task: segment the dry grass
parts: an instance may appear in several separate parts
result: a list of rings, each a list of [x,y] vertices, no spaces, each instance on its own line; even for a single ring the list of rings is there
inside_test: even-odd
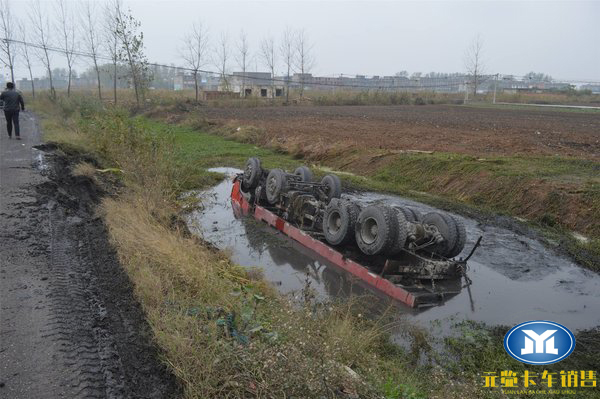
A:
[[[362,319],[351,310],[352,304],[319,307],[312,303],[305,303],[300,307],[277,296],[262,280],[255,280],[221,254],[205,249],[199,242],[163,225],[151,216],[153,207],[134,192],[120,198],[103,200],[102,208],[109,231],[123,264],[135,285],[135,293],[145,309],[159,345],[164,351],[165,358],[179,378],[185,382],[186,397],[283,397],[292,395],[298,397],[328,397],[341,390],[359,394],[363,397],[376,397],[376,389],[362,377],[357,377],[347,368],[366,373],[378,365],[377,348],[390,326]],[[234,316],[230,326],[226,324]]]
[[[95,166],[87,162],[81,162],[73,167],[71,173],[75,176],[83,176],[91,178],[94,178],[97,171],[96,170]]]
[[[119,196],[103,199],[101,211],[120,259],[133,284],[135,294],[144,310],[164,360],[181,381],[187,398],[278,398],[283,397],[318,398],[339,396],[369,398],[469,398],[482,397],[477,384],[456,382],[444,371],[437,369],[432,373],[414,366],[415,358],[389,342],[388,333],[398,322],[385,315],[374,320],[361,316],[362,303],[358,299],[340,303],[315,303],[307,289],[304,302],[296,302],[280,297],[261,277],[260,273],[249,272],[232,263],[224,253],[215,251],[189,235],[179,220],[178,195],[192,173],[205,177],[209,173],[197,166],[187,169],[176,161],[186,151],[175,144],[172,134],[161,134],[119,110],[91,112],[84,107],[78,117],[68,116],[59,124],[52,117],[45,122],[53,135],[70,144],[74,143],[100,160],[103,166],[123,170],[119,176],[124,186]],[[211,136],[210,140],[222,140],[213,150],[229,153],[235,144]],[[74,173],[88,174],[94,172],[88,163],[74,167]],[[196,134],[187,139],[202,139]]]

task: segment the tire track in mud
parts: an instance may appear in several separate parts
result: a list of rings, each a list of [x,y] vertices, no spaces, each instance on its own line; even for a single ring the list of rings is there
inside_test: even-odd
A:
[[[0,398],[132,398],[167,398],[180,396],[181,391],[174,377],[160,361],[158,351],[152,343],[151,332],[140,307],[133,297],[132,286],[107,238],[106,227],[96,213],[96,207],[103,193],[91,178],[71,176],[70,167],[79,160],[69,158],[50,147],[44,158],[39,158],[39,153],[29,148],[2,146],[2,157],[7,150],[13,150],[2,162],[0,230]],[[32,158],[45,163],[33,172],[31,167],[19,169],[21,177],[10,174],[26,160],[29,167]]]

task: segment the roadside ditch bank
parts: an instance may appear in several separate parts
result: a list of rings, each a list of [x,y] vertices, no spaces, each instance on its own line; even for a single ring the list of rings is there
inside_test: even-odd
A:
[[[410,355],[385,341],[387,330],[355,317],[349,306],[332,306],[332,311],[313,305],[297,309],[262,290],[260,281],[238,270],[223,253],[208,250],[176,228],[171,211],[181,205],[172,202],[174,198],[157,192],[156,187],[166,181],[172,184],[167,189],[186,187],[179,172],[187,165],[202,183],[195,187],[205,187],[217,181],[215,176],[205,171],[206,166],[223,164],[225,159],[234,159],[241,165],[249,154],[263,151],[271,157],[270,162],[298,163],[289,158],[247,145],[243,146],[212,136],[180,131],[108,113],[96,117],[79,127],[94,140],[90,148],[101,143],[106,166],[115,166],[123,171],[123,181],[136,187],[134,195],[126,194],[104,202],[103,209],[112,239],[118,246],[119,257],[135,283],[136,294],[141,300],[157,340],[166,353],[166,362],[184,383],[187,396],[261,396],[295,393],[303,397],[338,395],[342,397],[454,397],[477,398],[486,396],[497,397],[499,392],[481,392],[479,374],[457,374],[450,376],[438,367],[416,368]],[[165,133],[181,146],[176,148],[157,140]],[[362,377],[368,384],[358,383],[345,366]],[[243,345],[240,335],[251,340]],[[169,159],[181,162],[170,165]],[[480,346],[470,348],[477,352]]]
[[[390,344],[388,336],[391,321],[387,317],[373,320],[361,316],[355,301],[333,302],[326,306],[314,302],[309,294],[300,304],[281,297],[266,285],[260,274],[249,273],[231,262],[225,254],[205,246],[178,227],[177,210],[182,205],[173,194],[186,187],[190,172],[200,188],[216,181],[215,174],[194,162],[186,162],[192,169],[186,169],[178,164],[190,152],[208,153],[207,157],[217,161],[240,149],[232,142],[210,136],[192,146],[174,148],[157,127],[148,125],[123,113],[108,111],[100,111],[77,121],[77,130],[68,122],[46,125],[52,138],[55,126],[63,143],[76,143],[84,153],[96,154],[110,170],[119,170],[119,180],[123,187],[118,196],[102,199],[101,213],[122,265],[131,279],[136,296],[142,305],[156,341],[164,353],[164,361],[181,382],[186,397],[314,397],[371,398],[408,396],[412,397],[481,398],[481,386],[474,378],[451,374],[436,366],[433,379],[430,367],[416,367],[402,348]],[[88,166],[74,167],[93,175],[100,172]]]
[[[44,381],[52,372],[44,371],[40,375],[40,380],[22,381],[20,375],[3,376],[0,396],[4,390],[10,397],[20,397],[19,384],[40,385],[31,389],[43,391],[47,384],[49,389],[35,397],[58,394],[51,388],[53,384],[62,384],[61,396],[77,398],[101,397],[112,398],[126,397],[169,398],[180,396],[182,388],[161,360],[162,354],[153,341],[150,327],[139,304],[133,295],[132,284],[122,268],[113,247],[109,242],[106,226],[97,213],[101,199],[113,192],[116,182],[102,176],[93,177],[73,174],[73,166],[81,161],[94,162],[91,158],[79,154],[65,153],[54,144],[44,144],[34,148],[34,165],[41,177],[35,185],[21,188],[23,192],[31,191],[32,201],[27,201],[19,207],[12,223],[3,228],[3,236],[20,238],[12,247],[27,246],[27,257],[48,259],[42,264],[26,259],[21,259],[25,266],[40,274],[41,286],[33,292],[41,298],[36,308],[48,313],[49,324],[40,326],[43,338],[49,347],[58,352],[50,367],[58,374],[65,374],[66,381]],[[21,308],[13,307],[11,311],[24,320],[37,313],[21,303]],[[18,356],[30,356],[35,359],[39,354],[28,354],[29,348],[22,348]],[[10,361],[16,366],[23,360],[17,358]],[[11,339],[11,346],[19,339]],[[31,332],[21,331],[25,336]]]

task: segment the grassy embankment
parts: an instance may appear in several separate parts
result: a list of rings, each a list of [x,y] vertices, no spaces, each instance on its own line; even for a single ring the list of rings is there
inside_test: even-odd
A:
[[[45,116],[43,124],[47,139],[61,143],[63,150],[85,152],[96,158],[104,167],[118,169],[123,186],[118,194],[102,200],[101,211],[121,261],[132,281],[136,295],[144,309],[158,345],[162,350],[164,360],[183,383],[186,397],[294,397],[311,398],[332,397],[343,392],[349,397],[423,398],[427,397],[456,398],[497,397],[498,392],[481,389],[479,374],[454,373],[433,365],[415,366],[418,357],[390,343],[387,335],[392,325],[387,317],[369,321],[356,312],[357,302],[317,304],[308,299],[300,304],[279,296],[258,277],[231,263],[225,255],[213,250],[178,227],[177,216],[181,210],[180,193],[190,188],[201,188],[213,183],[220,177],[205,170],[208,166],[228,164],[241,165],[249,155],[260,155],[267,165],[293,166],[298,163],[290,157],[181,127],[173,127],[130,116],[124,110],[103,110],[93,101],[72,102],[60,100],[55,104],[40,102],[32,107]],[[88,165],[78,165],[73,170],[101,181],[101,172]]]
[[[443,208],[467,214],[477,213],[492,219],[497,213],[516,217],[539,229],[551,245],[560,246],[568,251],[583,265],[595,271],[600,271],[600,164],[596,161],[559,156],[494,156],[482,158],[474,156],[451,153],[437,153],[429,154],[382,150],[377,148],[356,148],[340,142],[327,142],[320,140],[308,143],[290,138],[279,140],[252,126],[217,125],[198,117],[189,104],[161,106],[146,113],[155,119],[167,116],[168,122],[219,135],[236,141],[274,150],[309,162],[318,167],[344,172],[346,182],[364,188],[401,194]]]
[[[119,255],[135,286],[135,292],[145,310],[165,360],[183,383],[187,397],[279,397],[292,394],[302,397],[329,397],[336,389],[369,397],[411,398],[428,397],[499,397],[499,391],[480,388],[482,371],[523,370],[523,365],[504,354],[501,341],[506,328],[490,329],[469,323],[460,325],[456,338],[433,344],[437,339],[417,331],[412,334],[412,350],[407,351],[390,344],[387,338],[388,320],[370,321],[358,316],[353,303],[316,307],[314,303],[292,304],[276,295],[262,282],[229,262],[225,256],[208,248],[179,230],[174,222],[181,206],[178,194],[190,188],[200,188],[215,182],[221,177],[205,171],[208,166],[241,165],[249,155],[258,155],[270,166],[294,167],[298,162],[287,155],[201,133],[187,127],[175,127],[131,117],[121,111],[101,111],[94,102],[86,101],[80,103],[60,101],[57,105],[38,104],[38,109],[45,112],[44,127],[49,139],[62,143],[65,150],[87,151],[100,160],[105,167],[117,167],[123,171],[121,178],[125,188],[117,197],[104,200],[102,211]],[[589,339],[579,334],[578,341],[588,348],[571,356],[568,362],[548,369],[593,369],[597,334],[592,332]],[[386,177],[367,180],[361,177],[346,175],[352,181],[378,188],[388,188]],[[73,170],[97,178],[100,173],[88,165],[80,165]],[[431,349],[442,344],[451,356],[442,356]],[[429,361],[419,365],[420,353],[426,353]],[[590,397],[588,389],[573,397]],[[543,368],[529,367],[531,371],[541,372]],[[358,373],[358,380],[345,366]]]

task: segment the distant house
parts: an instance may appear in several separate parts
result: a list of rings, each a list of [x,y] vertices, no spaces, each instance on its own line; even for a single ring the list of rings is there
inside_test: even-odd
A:
[[[228,82],[229,90],[235,93],[238,93],[240,97],[259,97],[264,98],[281,97],[284,92],[284,83],[271,78],[271,73],[267,72],[233,72],[233,74],[227,78]],[[224,89],[223,84],[222,84],[220,89]]]

